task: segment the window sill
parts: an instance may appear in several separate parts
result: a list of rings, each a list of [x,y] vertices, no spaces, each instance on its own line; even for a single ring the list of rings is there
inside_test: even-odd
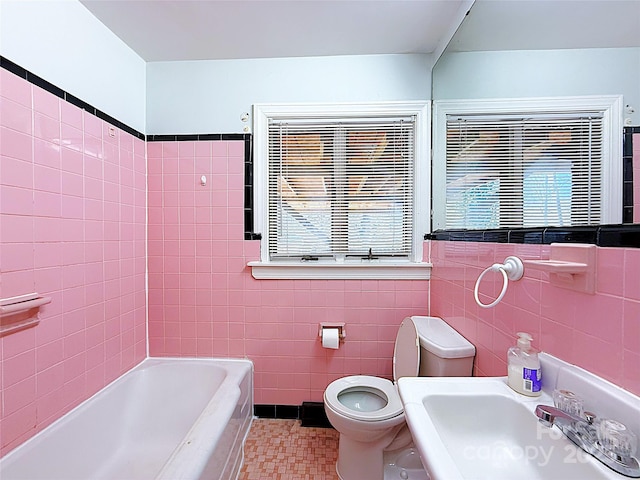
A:
[[[367,264],[292,262],[266,262],[255,261],[247,263],[252,270],[252,276],[257,279],[368,279],[391,280],[429,280],[432,265],[428,263],[371,263]]]

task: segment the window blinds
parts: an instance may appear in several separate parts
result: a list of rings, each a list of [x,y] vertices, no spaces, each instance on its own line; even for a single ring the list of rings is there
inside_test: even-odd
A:
[[[271,120],[268,129],[268,222],[270,258],[340,256],[409,256],[412,245],[412,235],[414,191],[414,138],[415,118],[349,119],[340,118],[335,120]]]
[[[602,113],[554,114],[545,113],[532,115],[447,115],[446,128],[447,147],[446,154],[446,228],[460,228],[481,229],[507,227],[559,226],[599,224],[600,220],[602,189],[603,153],[603,117]]]

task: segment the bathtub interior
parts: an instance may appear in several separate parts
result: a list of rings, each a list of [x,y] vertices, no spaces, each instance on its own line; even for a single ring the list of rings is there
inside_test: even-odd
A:
[[[167,359],[149,358],[69,413],[0,460],[0,478],[41,479],[61,478],[70,479],[93,479],[210,478],[230,479],[237,475],[242,461],[242,444],[250,426],[253,404],[251,362],[242,360],[192,359]]]

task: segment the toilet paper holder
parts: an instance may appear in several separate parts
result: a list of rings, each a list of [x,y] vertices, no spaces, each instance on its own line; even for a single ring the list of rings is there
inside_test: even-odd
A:
[[[321,322],[319,326],[319,332],[318,336],[322,339],[322,333],[324,328],[338,329],[339,333],[339,339],[343,341],[346,337],[346,332],[345,323],[333,322]]]

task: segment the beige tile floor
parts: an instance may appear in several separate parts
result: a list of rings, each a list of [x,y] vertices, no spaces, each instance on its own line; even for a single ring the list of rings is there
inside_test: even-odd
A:
[[[335,471],[335,463],[337,458],[339,434],[334,429],[302,427],[299,420],[263,419],[254,419],[252,426],[245,443],[244,452],[244,464],[238,480],[338,480]]]

